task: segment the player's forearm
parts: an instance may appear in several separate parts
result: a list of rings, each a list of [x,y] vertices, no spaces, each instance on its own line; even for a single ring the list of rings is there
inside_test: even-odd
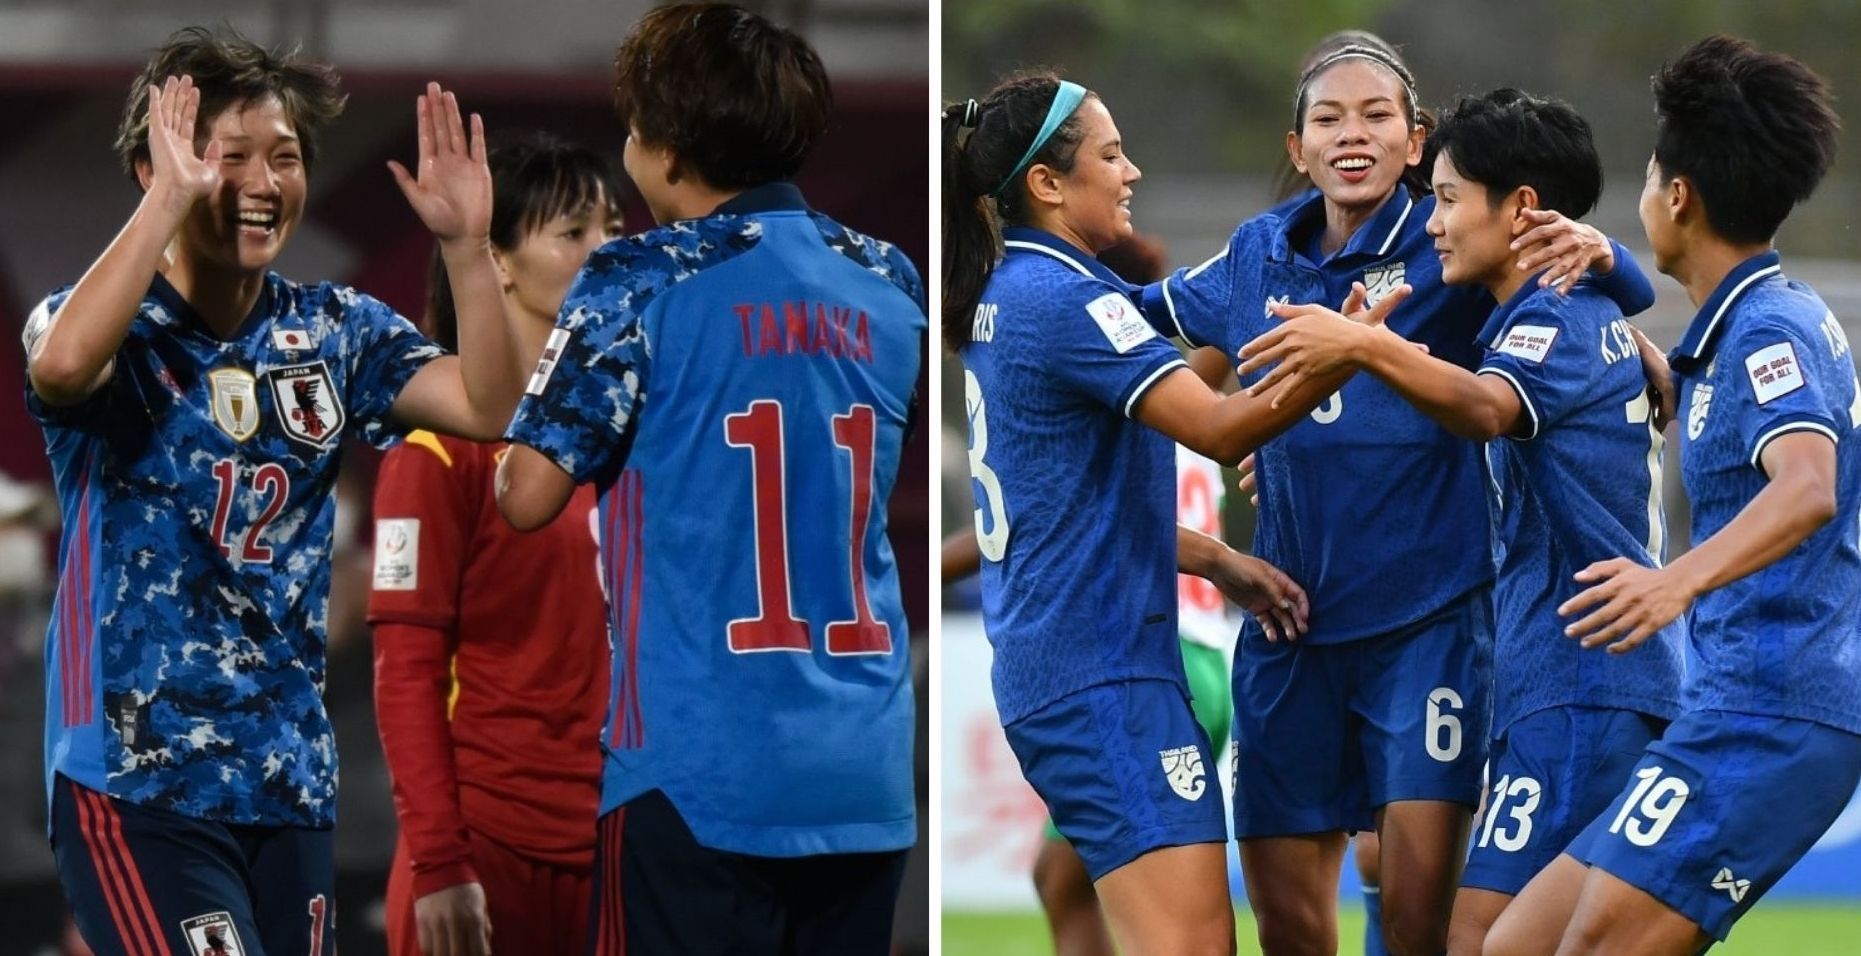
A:
[[[942,582],[947,585],[979,573],[982,561],[980,546],[973,526],[965,526],[945,539],[942,545],[940,558]]]
[[[1508,410],[1504,397],[1496,391],[1510,387],[1490,376],[1484,377],[1428,355],[1393,333],[1383,332],[1366,337],[1366,348],[1361,352],[1363,368],[1386,384],[1409,404],[1459,437],[1484,441],[1509,433],[1515,425],[1519,411],[1515,404]]]
[[[470,853],[459,799],[453,740],[446,708],[451,685],[449,640],[444,630],[384,621],[375,625],[375,687],[378,730],[389,769],[397,821],[417,869],[443,881],[458,875],[461,866],[469,870]]]
[[[1229,549],[1226,544],[1208,535],[1179,524],[1176,529],[1177,570],[1181,573],[1207,578],[1213,575],[1218,567],[1221,558]]]
[[[465,436],[480,440],[494,440],[502,434],[521,396],[523,377],[513,339],[514,333],[505,313],[503,298],[487,241],[479,240],[442,240],[441,249],[458,314],[460,372],[472,420],[473,435]]]
[[[35,343],[29,358],[29,373],[33,390],[48,404],[61,405],[82,400],[102,384],[104,373],[125,339],[170,241],[177,231],[187,209],[176,210],[156,192],[148,192],[121,231],[85,273]]]
[[[1834,517],[1837,509],[1831,462],[1829,475],[1806,469],[1792,469],[1773,478],[1727,525],[1696,547],[1670,563],[1667,570],[1683,583],[1692,598],[1757,572],[1785,556]]]
[[[1355,370],[1348,369],[1304,379],[1277,409],[1266,396],[1250,396],[1244,390],[1221,398],[1192,439],[1182,441],[1193,450],[1226,466],[1235,467],[1241,459],[1304,418],[1347,382]]]

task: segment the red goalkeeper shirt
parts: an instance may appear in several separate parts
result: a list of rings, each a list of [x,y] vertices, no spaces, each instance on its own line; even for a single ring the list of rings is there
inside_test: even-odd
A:
[[[397,817],[411,855],[416,896],[474,879],[466,830],[542,862],[579,869],[592,867],[601,755],[598,747],[609,677],[608,646],[592,519],[596,498],[591,486],[578,487],[566,510],[549,526],[527,535],[509,528],[496,509],[493,481],[506,444],[481,444],[420,431],[385,456],[375,492],[375,567],[367,619],[375,628],[376,716],[391,775]]]

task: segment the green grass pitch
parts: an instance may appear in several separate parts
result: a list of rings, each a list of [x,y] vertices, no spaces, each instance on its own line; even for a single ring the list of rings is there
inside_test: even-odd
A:
[[[1821,904],[1763,902],[1735,926],[1728,942],[1710,949],[1711,956],[1861,956],[1861,902]],[[942,919],[942,952],[948,956],[1046,956],[1052,952],[1042,919],[1035,913],[997,914],[946,912]],[[1344,909],[1341,913],[1340,954],[1351,956],[1359,953],[1364,921],[1361,909]],[[1257,954],[1252,921],[1244,911],[1238,914],[1239,955]]]

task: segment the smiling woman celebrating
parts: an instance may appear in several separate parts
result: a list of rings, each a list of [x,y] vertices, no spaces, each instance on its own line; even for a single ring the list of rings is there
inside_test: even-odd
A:
[[[987,636],[995,650],[992,685],[1006,735],[1025,775],[1087,866],[1116,939],[1129,953],[1232,953],[1233,923],[1226,881],[1224,808],[1209,741],[1192,714],[1177,642],[1176,570],[1218,580],[1274,633],[1291,637],[1303,628],[1303,594],[1272,567],[1176,530],[1174,441],[1230,464],[1298,417],[1343,380],[1314,383],[1280,410],[1242,394],[1223,398],[1211,391],[1138,313],[1129,287],[1094,256],[1131,235],[1131,189],[1140,178],[1108,110],[1095,94],[1049,73],[1011,77],[982,100],[953,104],[943,113],[946,342],[963,360]]]

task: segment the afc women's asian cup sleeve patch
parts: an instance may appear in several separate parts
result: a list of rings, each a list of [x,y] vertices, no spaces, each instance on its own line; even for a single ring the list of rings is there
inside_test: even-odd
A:
[[[1157,333],[1138,311],[1127,296],[1112,291],[1088,303],[1085,308],[1115,350],[1120,354],[1126,353],[1139,344],[1157,337]]]
[[[1560,331],[1556,327],[1531,325],[1516,325],[1509,330],[1496,351],[1535,363],[1543,363]]]
[[[1788,341],[1781,341],[1753,352],[1745,360],[1746,370],[1758,404],[1763,405],[1803,387],[1807,381],[1792,344]]]
[[[383,518],[376,521],[373,586],[376,590],[391,591],[409,591],[418,589],[420,520],[416,518]]]

